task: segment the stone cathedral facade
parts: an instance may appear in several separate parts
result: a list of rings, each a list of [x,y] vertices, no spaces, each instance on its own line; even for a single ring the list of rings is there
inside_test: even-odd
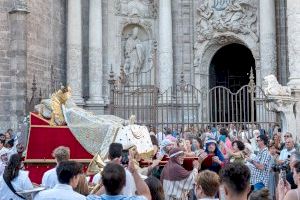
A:
[[[49,0],[0,0],[0,130],[17,127],[27,113],[26,105],[32,96],[32,84],[35,80],[36,93],[40,92],[45,98],[62,84],[71,86],[74,99],[78,105],[98,113],[104,113],[109,101],[109,91],[108,78],[111,70],[117,75],[120,71],[120,65],[126,73],[137,77],[133,84],[155,84],[162,92],[178,82],[182,73],[187,82],[198,88],[207,88],[220,84],[230,88],[233,84],[242,85],[244,77],[238,77],[239,73],[249,74],[250,69],[253,68],[257,85],[263,85],[262,79],[269,74],[274,74],[281,84],[291,86],[297,96],[300,83],[300,0]],[[234,66],[229,73],[226,66]],[[239,59],[239,63],[232,62]]]

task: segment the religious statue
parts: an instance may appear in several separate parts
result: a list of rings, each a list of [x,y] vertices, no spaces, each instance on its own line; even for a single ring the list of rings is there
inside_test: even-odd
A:
[[[128,121],[113,115],[95,115],[77,106],[73,101],[71,97],[71,87],[63,87],[51,96],[51,99],[44,100],[34,108],[46,119],[50,119],[49,124],[53,126],[67,125],[74,136],[78,141],[87,151],[93,155],[99,154],[99,156],[104,160],[107,154],[109,145],[113,142],[119,142],[125,146],[136,145],[138,152],[142,155],[149,155],[153,150],[149,132],[145,126],[141,126],[134,124],[135,120],[134,116],[131,117],[130,122]]]
[[[56,92],[52,94],[50,99],[46,99],[41,101],[41,104],[35,106],[35,109],[40,113],[38,114],[42,116],[45,118],[50,118],[50,125],[52,126],[59,125],[63,125],[66,123],[63,114],[61,105],[66,103],[66,101],[70,98],[71,94],[71,88],[69,87],[62,87],[61,89]]]
[[[126,64],[125,68],[127,72],[127,70],[130,72],[134,72],[138,74],[140,73],[144,65],[145,59],[145,49],[143,45],[139,39],[138,38],[139,27],[134,27],[131,35],[127,40],[125,46],[125,58]]]

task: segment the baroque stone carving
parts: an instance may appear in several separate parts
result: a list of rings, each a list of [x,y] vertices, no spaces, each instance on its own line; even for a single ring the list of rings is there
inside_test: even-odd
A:
[[[266,95],[275,96],[291,96],[291,88],[287,86],[283,86],[279,84],[275,76],[273,75],[269,75],[264,78],[265,88],[264,86],[264,91]]]
[[[132,17],[136,17],[153,18],[157,18],[158,13],[158,9],[157,0],[115,0],[115,13],[116,15]]]
[[[248,34],[253,37],[256,42],[258,42],[257,30],[256,25],[257,19],[256,15],[257,9],[249,0],[211,0],[209,1],[203,1],[197,10],[197,14],[198,18],[196,23],[197,41],[202,42],[206,40],[210,40],[216,32],[223,33],[228,31],[233,33],[246,35]]]

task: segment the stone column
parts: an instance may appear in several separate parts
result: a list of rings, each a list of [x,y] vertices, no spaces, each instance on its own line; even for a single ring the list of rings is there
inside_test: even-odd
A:
[[[261,75],[260,79],[262,80],[265,76],[272,74],[276,76],[277,76],[277,72],[276,71],[277,67],[276,50],[276,26],[275,9],[275,5],[274,0],[261,0],[259,5],[260,9],[260,44],[261,66]]]
[[[173,59],[172,38],[172,21],[171,4],[171,0],[159,0],[159,45],[158,43],[159,49],[159,82],[161,91],[164,91],[173,85]]]
[[[81,0],[68,0],[67,13],[67,70],[67,84],[71,87],[72,91],[72,97],[77,105],[83,105],[84,103],[82,96],[82,39],[82,31],[81,4]]]
[[[89,97],[88,104],[96,106],[103,103],[102,90],[102,69],[103,71],[102,62],[102,10],[101,1],[97,0],[90,0],[89,11]]]
[[[300,0],[294,0],[292,1],[288,0],[287,3],[287,32],[288,44],[289,76],[289,80],[288,84],[291,88],[295,88],[300,89]]]
[[[11,82],[9,86],[12,88],[13,94],[11,94],[12,102],[12,107],[11,114],[9,115],[11,123],[10,128],[17,129],[18,127],[18,123],[22,121],[27,114],[26,108],[27,90],[27,16],[28,12],[27,1],[23,0],[15,0],[13,3],[13,9],[9,12],[10,30],[10,47],[9,51],[10,57],[10,66]]]
[[[294,97],[296,101],[296,121],[299,123],[296,123],[297,129],[296,135],[297,134],[299,134],[300,130],[300,122],[299,124],[300,116],[300,25],[300,0],[296,0],[292,1],[288,0],[286,1],[287,7],[287,24],[288,54],[288,58],[289,80],[288,84],[292,89]]]

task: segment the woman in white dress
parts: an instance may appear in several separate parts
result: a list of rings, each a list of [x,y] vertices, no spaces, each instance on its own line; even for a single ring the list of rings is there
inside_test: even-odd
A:
[[[7,199],[20,200],[25,199],[24,197],[18,194],[16,192],[33,189],[33,186],[28,176],[28,172],[21,170],[22,159],[20,155],[18,154],[13,154],[10,158],[8,164],[5,169],[3,174],[0,178],[0,200],[9,200]]]

